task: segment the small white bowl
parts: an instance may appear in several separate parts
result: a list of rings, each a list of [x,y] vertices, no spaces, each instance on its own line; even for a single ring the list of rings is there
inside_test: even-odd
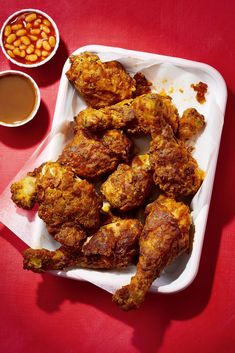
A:
[[[57,25],[49,15],[42,11],[37,9],[33,9],[29,8],[30,9],[23,9],[14,13],[6,19],[1,29],[0,36],[0,45],[4,54],[8,60],[9,60],[14,64],[23,67],[29,68],[33,68],[41,66],[48,62],[55,54],[59,46],[60,39],[59,32]],[[56,42],[55,46],[50,54],[43,60],[39,62],[27,64],[21,62],[16,60],[16,59],[11,57],[7,52],[4,46],[3,40],[4,32],[5,27],[16,17],[24,13],[34,13],[39,14],[43,16],[50,21],[55,31],[56,41]]]
[[[25,119],[15,123],[6,123],[2,121],[0,121],[0,125],[7,127],[16,127],[21,126],[27,123],[32,120],[35,116],[39,108],[41,99],[40,92],[39,88],[37,84],[32,77],[25,73],[20,71],[14,70],[8,70],[0,72],[0,78],[4,76],[10,75],[14,75],[23,76],[27,78],[32,84],[35,94],[35,101],[33,109],[31,112]],[[14,100],[14,97],[12,97],[12,100]]]

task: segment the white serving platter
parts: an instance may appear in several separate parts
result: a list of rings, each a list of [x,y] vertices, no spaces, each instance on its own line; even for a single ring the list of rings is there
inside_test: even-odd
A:
[[[189,107],[193,107],[206,117],[206,129],[196,142],[194,156],[197,160],[199,165],[206,173],[205,179],[201,187],[193,199],[191,205],[193,222],[195,229],[192,252],[188,255],[182,255],[168,267],[153,284],[150,290],[154,292],[171,293],[184,289],[192,282],[198,271],[208,215],[222,131],[227,97],[227,90],[224,80],[217,70],[206,64],[174,57],[164,56],[156,54],[97,45],[88,45],[78,49],[72,54],[77,54],[88,51],[97,53],[102,61],[116,60],[120,61],[132,76],[139,71],[143,72],[147,78],[153,83],[153,89],[157,92],[164,92],[170,95],[180,114]],[[9,187],[14,180],[18,180],[31,170],[48,160],[56,160],[66,143],[71,137],[69,126],[74,117],[78,112],[86,107],[84,100],[79,96],[67,79],[65,74],[71,65],[67,58],[62,72],[51,132],[27,162],[23,168],[11,182],[0,197],[0,220],[30,247],[54,249],[59,246],[47,232],[44,222],[38,217],[36,211],[26,211],[18,209],[11,200]],[[129,283],[131,277],[135,272],[135,266],[130,266],[123,272],[87,270],[78,268],[66,271],[53,271],[56,275],[78,280],[86,280],[98,286],[111,293],[122,286]],[[196,99],[196,95],[191,85],[202,81],[208,85],[205,104],[200,104]]]

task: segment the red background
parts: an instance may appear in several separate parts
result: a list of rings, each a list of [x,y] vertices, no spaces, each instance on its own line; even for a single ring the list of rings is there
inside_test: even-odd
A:
[[[11,13],[23,8],[38,8],[50,14],[58,25],[61,36],[61,43],[57,54],[51,62],[40,68],[21,70],[30,73],[40,86],[42,98],[42,103],[39,112],[34,120],[23,127],[13,129],[0,127],[0,192],[4,189],[38,145],[50,130],[61,72],[65,60],[70,53],[81,46],[89,44],[100,44],[181,57],[204,62],[214,66],[225,78],[228,89],[228,101],[213,194],[200,266],[198,274],[192,285],[180,293],[169,295],[149,294],[140,310],[128,313],[122,312],[112,303],[110,294],[88,283],[82,283],[52,276],[48,274],[38,275],[22,270],[22,255],[25,245],[6,228],[0,224],[0,269],[0,351],[10,353],[47,353],[51,352],[82,353],[114,353],[118,352],[135,353],[175,353],[231,353],[235,351],[235,285],[234,281],[235,269],[234,257],[235,245],[235,219],[234,215],[235,195],[234,181],[235,177],[234,149],[235,117],[235,78],[234,69],[235,47],[235,7],[232,0],[219,1],[199,0],[195,1],[121,0],[114,2],[109,0],[47,1],[21,1],[1,1],[0,26]],[[7,61],[0,52],[0,69],[20,69]]]

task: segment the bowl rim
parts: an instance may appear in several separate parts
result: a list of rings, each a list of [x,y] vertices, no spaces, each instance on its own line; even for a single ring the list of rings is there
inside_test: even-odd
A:
[[[3,52],[7,59],[11,61],[14,64],[23,67],[29,68],[33,68],[41,66],[51,60],[51,59],[55,54],[59,46],[60,38],[59,31],[57,26],[54,20],[46,13],[41,10],[37,9],[29,8],[25,8],[27,9],[23,9],[16,11],[9,16],[4,22],[1,28],[0,35],[0,45]],[[5,49],[4,45],[3,44],[3,33],[6,26],[10,21],[11,19],[20,14],[26,12],[33,12],[38,13],[42,15],[48,19],[52,24],[54,28],[56,35],[56,44],[49,56],[44,60],[38,63],[28,64],[24,64],[10,57]]]
[[[34,107],[32,111],[29,116],[25,119],[17,123],[12,124],[10,123],[5,123],[1,121],[0,122],[0,126],[9,127],[18,127],[24,125],[33,119],[37,113],[41,102],[41,96],[39,87],[34,79],[28,74],[24,72],[16,70],[3,70],[5,71],[0,71],[0,79],[2,76],[11,75],[18,75],[23,76],[29,79],[33,86],[35,90],[36,100]]]

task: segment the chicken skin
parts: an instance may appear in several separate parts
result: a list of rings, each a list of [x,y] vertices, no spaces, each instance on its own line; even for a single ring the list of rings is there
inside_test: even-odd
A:
[[[96,109],[111,105],[128,98],[131,98],[133,93],[135,90],[135,80],[128,74],[120,63],[116,61],[102,62],[96,54],[88,52],[83,52],[78,55],[74,55],[70,57],[71,66],[66,75],[68,79],[85,100],[88,105]]]
[[[118,290],[113,296],[113,301],[125,311],[139,308],[145,298],[146,294],[154,280],[159,277],[163,269],[184,251],[188,251],[189,243],[189,231],[191,224],[191,219],[188,207],[184,204],[163,196],[146,207],[146,213],[147,215],[144,227],[140,239],[140,251],[139,260],[137,266],[136,273],[131,279],[130,284],[125,286]]]
[[[173,130],[175,134],[178,130],[179,116],[177,108],[172,103],[171,97],[167,96],[160,95],[155,93],[149,93],[135,98],[131,104],[131,108],[133,109],[135,115],[136,121],[136,125],[132,128],[128,129],[128,132],[135,133],[147,134],[151,132],[157,122],[159,118],[164,118]]]
[[[150,163],[154,172],[153,176],[155,184],[159,186],[161,190],[171,197],[176,197],[194,195],[199,188],[203,180],[204,174],[200,169],[196,161],[192,156],[189,150],[184,143],[176,138],[173,133],[171,126],[163,119],[159,119],[152,132],[152,140],[150,144]]]
[[[95,179],[101,176],[113,172],[120,161],[128,161],[130,152],[132,148],[132,142],[120,131],[111,131],[107,132],[100,138],[84,130],[78,129],[76,131],[72,141],[67,144],[58,159],[58,163],[72,167],[77,175],[82,178]]]
[[[35,272],[42,272],[48,270],[62,270],[71,267],[78,267],[96,269],[121,269],[126,267],[133,262],[139,251],[139,239],[143,226],[137,219],[119,219],[101,227],[96,233],[87,239],[80,250],[81,251],[74,251],[74,249],[65,247],[64,246],[59,249],[54,251],[50,251],[46,249],[27,249],[24,254],[24,261],[23,265],[25,269],[31,270]]]
[[[36,202],[38,205],[38,215],[46,224],[49,233],[62,244],[75,247],[79,247],[83,239],[87,237],[85,231],[93,231],[99,228],[100,222],[100,213],[102,204],[100,199],[95,190],[94,186],[85,180],[82,180],[76,176],[71,168],[63,166],[56,162],[47,162],[33,172],[21,180],[12,184],[11,189],[12,195],[12,199],[20,208],[32,208]],[[31,183],[28,191],[29,179],[34,181],[34,191]]]
[[[91,131],[100,131],[108,129],[119,129],[121,128],[126,130],[132,134],[150,134],[156,123],[159,118],[164,118],[171,126],[175,134],[178,131],[179,117],[178,111],[172,102],[170,97],[161,95],[154,93],[147,93],[132,99],[127,99],[114,105],[101,109],[95,109],[89,108],[82,111],[77,115],[76,120],[79,126],[89,129]]]
[[[81,128],[90,130],[91,131],[101,131],[109,129],[122,129],[127,127],[131,125],[135,119],[135,115],[133,110],[130,105],[133,100],[132,99],[128,99],[114,105],[98,109],[88,108],[81,111],[75,118],[76,122]]]
[[[119,165],[116,171],[114,171],[102,185],[100,190],[103,195],[113,208],[117,209],[122,212],[129,211],[143,204],[150,192],[153,184],[152,175],[150,167],[148,155],[141,155],[135,157],[132,162],[131,166],[124,164]]]
[[[192,108],[189,108],[184,111],[182,116],[179,121],[179,126],[178,133],[179,139],[185,142],[187,142],[193,139],[194,139],[201,133],[205,126],[205,119],[203,115],[199,113],[196,109]]]

